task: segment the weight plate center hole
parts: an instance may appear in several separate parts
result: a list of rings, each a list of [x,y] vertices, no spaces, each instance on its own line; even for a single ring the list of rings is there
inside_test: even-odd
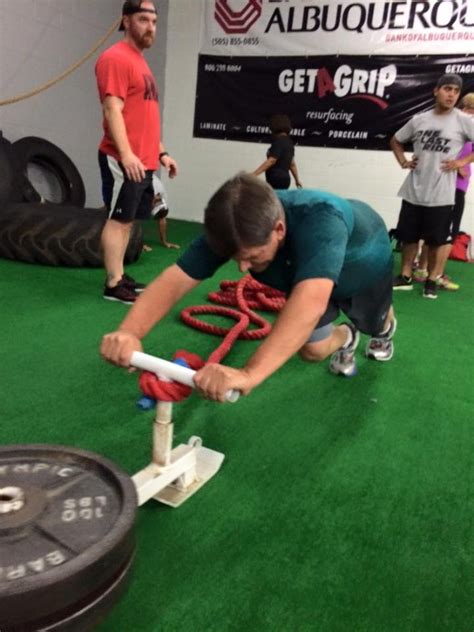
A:
[[[17,511],[23,507],[25,502],[24,493],[22,489],[18,487],[9,486],[9,487],[0,488],[0,514],[4,514],[13,512]]]

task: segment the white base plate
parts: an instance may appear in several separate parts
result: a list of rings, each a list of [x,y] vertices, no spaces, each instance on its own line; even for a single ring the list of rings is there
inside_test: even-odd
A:
[[[153,497],[157,501],[176,508],[182,504],[196,492],[219,471],[224,459],[224,454],[218,452],[204,447],[197,448],[196,463],[196,469],[197,479],[184,489],[180,489],[176,483],[172,483],[166,487]]]

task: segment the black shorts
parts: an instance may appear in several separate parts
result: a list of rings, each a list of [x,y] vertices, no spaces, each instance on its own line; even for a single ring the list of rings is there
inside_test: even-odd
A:
[[[359,331],[375,337],[383,331],[388,312],[392,304],[393,280],[393,273],[390,269],[382,279],[363,292],[351,298],[341,299],[331,297],[326,311],[320,320],[314,332],[314,342],[318,339],[317,331],[335,321],[341,311],[352,321]]]
[[[396,232],[397,239],[405,244],[416,243],[422,238],[428,246],[441,246],[449,241],[451,234],[451,227],[453,216],[453,205],[439,206],[427,206],[415,205],[403,199]]]
[[[275,173],[268,173],[268,170],[265,175],[267,183],[274,189],[277,190],[281,189],[284,190],[288,189],[290,187],[291,179],[289,173],[283,173],[279,172]]]
[[[99,151],[99,163],[102,180],[102,192],[103,200],[109,212],[108,217],[117,221],[127,223],[131,222],[135,219],[148,219],[151,215],[154,193],[152,180],[153,170],[147,170],[145,177],[141,182],[137,183],[130,180],[126,177],[122,165],[114,158]]]

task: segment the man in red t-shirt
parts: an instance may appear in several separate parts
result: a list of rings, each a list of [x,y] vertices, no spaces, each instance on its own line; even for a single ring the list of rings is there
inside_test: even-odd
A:
[[[160,118],[157,87],[150,69],[143,55],[143,50],[152,47],[156,34],[157,12],[152,2],[147,0],[126,0],[123,5],[120,29],[125,32],[124,39],[103,52],[96,63],[96,77],[103,114],[104,135],[99,146],[99,163],[101,171],[103,198],[108,211],[108,217],[102,233],[101,242],[107,276],[103,295],[106,299],[132,304],[145,287],[124,273],[123,262],[134,219],[145,219],[150,216],[154,194],[151,174],[161,165],[167,170],[169,177],[177,176],[177,164],[164,149],[160,135]]]

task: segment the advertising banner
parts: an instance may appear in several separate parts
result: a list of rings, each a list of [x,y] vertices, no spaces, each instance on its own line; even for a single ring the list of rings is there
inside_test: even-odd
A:
[[[433,106],[433,90],[439,76],[445,73],[457,73],[464,79],[463,94],[474,89],[474,0],[420,0],[364,2],[301,0],[207,0],[201,35],[194,126],[194,137],[256,142],[269,141],[268,119],[274,113],[286,113],[292,121],[294,141],[299,145],[369,149],[387,149],[389,139],[410,117]],[[419,30],[427,37],[414,45],[413,38]]]
[[[471,54],[474,49],[474,0],[360,0],[356,2],[349,0],[206,0],[202,23],[200,52],[204,54],[242,56],[354,54],[423,54],[438,54],[441,46],[444,54]]]

